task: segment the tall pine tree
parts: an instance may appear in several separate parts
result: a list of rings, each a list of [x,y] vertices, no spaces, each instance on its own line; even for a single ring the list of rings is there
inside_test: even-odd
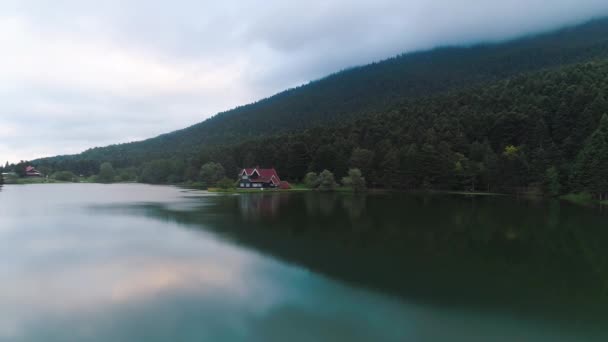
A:
[[[573,173],[574,183],[577,190],[589,192],[596,195],[601,199],[604,199],[608,193],[608,115],[604,114],[600,121],[600,125],[586,142],[578,156],[575,164]]]

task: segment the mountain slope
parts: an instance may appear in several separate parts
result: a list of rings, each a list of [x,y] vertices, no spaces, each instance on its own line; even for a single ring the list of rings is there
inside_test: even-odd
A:
[[[188,128],[143,141],[88,150],[78,156],[66,157],[75,160],[107,160],[125,164],[138,165],[145,161],[173,156],[184,157],[195,155],[202,145],[234,143],[273,134],[298,131],[315,126],[347,122],[368,114],[385,112],[413,98],[432,95],[447,91],[502,79],[519,74],[608,56],[608,19],[601,19],[580,26],[499,44],[443,48],[399,56],[385,61],[347,70],[246,106],[227,111]]]
[[[279,135],[234,145],[203,148],[200,162],[219,161],[229,170],[255,162],[263,166],[275,166],[282,177],[300,181],[308,171],[332,170],[340,180],[352,166],[361,169],[368,182],[374,186],[404,189],[459,189],[516,192],[532,187],[554,193],[569,191],[586,191],[603,196],[608,193],[608,99],[608,57],[604,59],[536,72],[485,85],[412,101],[387,112],[367,116],[337,127],[312,128],[299,133]]]

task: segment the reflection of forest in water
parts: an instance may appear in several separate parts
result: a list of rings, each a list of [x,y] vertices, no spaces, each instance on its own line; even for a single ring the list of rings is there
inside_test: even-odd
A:
[[[577,207],[558,202],[519,200],[508,197],[469,198],[443,195],[405,195],[401,194],[361,195],[327,193],[277,194],[260,193],[234,196],[203,197],[204,204],[196,211],[175,211],[156,206],[147,206],[146,214],[188,224],[200,225],[226,238],[248,247],[341,280],[378,290],[414,301],[428,301],[444,305],[465,303],[469,305],[508,307],[518,311],[537,310],[566,317],[578,314],[607,320],[608,276],[608,235],[605,214],[591,209]]]

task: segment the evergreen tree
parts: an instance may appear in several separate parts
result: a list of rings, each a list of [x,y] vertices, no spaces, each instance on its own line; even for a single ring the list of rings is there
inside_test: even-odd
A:
[[[104,183],[110,183],[114,181],[115,179],[115,172],[113,167],[111,163],[107,162],[106,162],[102,164],[101,164],[98,177],[98,181]]]
[[[310,160],[307,152],[307,148],[304,143],[299,141],[294,141],[289,146],[288,152],[287,169],[288,173],[287,178],[294,180],[301,180],[305,175],[307,171]]]
[[[578,156],[574,167],[573,176],[576,189],[580,191],[586,191],[597,195],[600,199],[604,199],[608,193],[608,115],[604,114],[601,119],[599,126],[587,141]]]
[[[370,150],[362,148],[355,148],[352,152],[350,160],[350,165],[352,168],[359,169],[362,173],[366,175],[370,173],[373,167],[374,157],[374,152]]]
[[[204,184],[208,187],[215,186],[221,180],[225,177],[225,171],[222,165],[214,162],[210,162],[205,164],[201,167],[200,178]]]
[[[553,196],[556,196],[560,194],[561,187],[560,180],[559,172],[556,167],[553,166],[548,169],[547,169],[545,177],[545,186],[548,193]]]

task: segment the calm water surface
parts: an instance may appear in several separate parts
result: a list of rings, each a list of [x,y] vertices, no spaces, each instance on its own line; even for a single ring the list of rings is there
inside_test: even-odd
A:
[[[608,341],[608,215],[596,208],[581,208],[557,202],[521,200],[507,197],[476,197],[390,194],[358,195],[304,193],[217,195],[171,187],[139,185],[72,185],[3,186],[0,190],[0,341]]]

